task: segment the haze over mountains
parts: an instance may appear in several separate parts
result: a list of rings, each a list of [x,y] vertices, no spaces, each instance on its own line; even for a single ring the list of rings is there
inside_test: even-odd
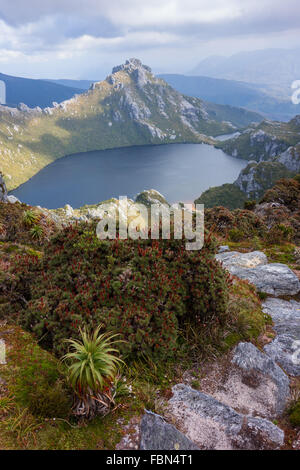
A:
[[[198,76],[201,75],[218,78],[241,81],[260,85],[263,90],[267,86],[266,92],[280,98],[285,98],[290,97],[291,85],[294,80],[300,80],[300,49],[264,49],[266,50],[248,51],[244,51],[233,55],[229,57],[217,56],[211,56],[201,61],[189,74]]]
[[[291,86],[293,81],[300,79],[300,50],[286,50],[270,49],[261,51],[241,52],[230,57],[214,56],[209,57],[196,66],[190,75],[162,73],[158,75],[178,91],[186,95],[196,97],[212,103],[239,107],[262,114],[266,118],[273,120],[288,121],[300,112],[300,105],[293,104],[291,100],[292,91]],[[60,79],[34,80],[0,74],[0,79],[6,83],[7,97],[6,103],[10,106],[17,107],[19,103],[23,103],[32,108],[36,106],[43,108],[50,106],[55,102],[59,103],[87,90],[98,80],[84,79]]]
[[[263,91],[268,88],[245,82],[225,79],[206,77],[208,76],[191,76],[175,74],[160,74],[159,76],[180,92],[187,95],[196,97],[219,104],[223,104],[245,108],[263,114],[266,118],[274,120],[287,121],[300,112],[300,105],[296,105],[292,103],[290,98],[278,98],[274,97],[272,91],[269,95],[266,91]]]

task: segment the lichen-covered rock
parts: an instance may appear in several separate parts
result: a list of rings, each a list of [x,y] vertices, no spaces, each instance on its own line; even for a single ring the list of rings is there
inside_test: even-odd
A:
[[[255,251],[257,252],[246,253],[230,252],[216,255],[216,259],[221,262],[224,268],[225,268],[232,274],[255,285],[258,290],[275,296],[288,295],[296,295],[300,290],[300,282],[298,278],[292,270],[287,265],[279,263],[273,263],[267,264],[267,259],[263,252]]]
[[[199,448],[183,434],[179,431],[171,424],[167,423],[161,416],[146,410],[146,411],[141,420],[141,433],[140,450],[199,450]]]
[[[0,173],[0,202],[7,202],[7,193],[6,184],[5,184],[3,176],[1,172]]]
[[[255,377],[256,380],[253,388],[258,388],[260,383],[263,382],[263,377],[268,379],[273,383],[268,386],[264,382],[264,396],[267,401],[270,400],[270,404],[273,409],[271,415],[276,416],[280,414],[284,411],[289,395],[289,378],[275,362],[272,358],[258,350],[252,343],[241,342],[236,346],[232,360],[232,363],[236,365],[245,372],[244,379],[246,380]]]
[[[284,443],[284,433],[279,427],[275,425],[270,421],[260,417],[247,417],[247,422],[243,427],[239,435],[236,439],[232,439],[236,448],[240,448],[242,450],[253,450],[276,449],[280,448]]]
[[[267,256],[263,252],[259,251],[255,251],[247,253],[242,253],[234,251],[226,251],[216,255],[216,259],[222,263],[223,267],[230,269],[233,267],[249,268],[253,268],[260,265],[264,265],[268,263]]]
[[[271,422],[262,418],[255,418],[238,413],[234,409],[227,405],[222,403],[211,396],[193,389],[185,384],[179,384],[172,387],[173,395],[169,402],[169,406],[168,410],[172,417],[176,422],[176,426],[201,449],[223,450],[242,449],[274,449],[278,448],[283,444],[284,438],[284,432]]]
[[[5,343],[3,339],[0,339],[0,365],[4,365],[6,364],[6,360],[5,349],[6,348]]]
[[[264,348],[265,352],[285,370],[288,374],[295,376],[300,376],[300,303],[295,301],[287,301],[279,299],[269,298],[263,304],[263,310],[272,317],[274,324],[274,328],[277,334],[276,338]]]

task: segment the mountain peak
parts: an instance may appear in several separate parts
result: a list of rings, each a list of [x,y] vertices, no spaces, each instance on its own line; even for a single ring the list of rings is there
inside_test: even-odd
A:
[[[142,64],[141,60],[140,60],[136,58],[130,58],[125,61],[125,63],[117,66],[113,67],[112,72],[112,74],[122,71],[132,72],[135,70],[144,70],[151,73],[151,69],[149,66]]]
[[[115,77],[118,72],[124,72],[131,76],[131,77],[139,88],[143,88],[148,82],[153,82],[154,78],[152,74],[151,68],[143,64],[140,60],[135,58],[129,59],[123,64],[116,66],[112,69],[112,74],[108,76],[106,80],[110,83],[114,84],[119,81],[119,77]]]

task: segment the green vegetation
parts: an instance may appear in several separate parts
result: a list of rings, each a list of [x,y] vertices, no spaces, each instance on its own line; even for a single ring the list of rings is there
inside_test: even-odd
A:
[[[136,241],[128,240],[102,241],[97,239],[93,226],[82,225],[66,228],[53,238],[45,250],[43,258],[39,260],[33,257],[28,256],[19,261],[16,273],[26,279],[34,278],[34,283],[27,282],[27,306],[18,311],[18,319],[24,327],[32,330],[46,347],[50,348],[60,355],[65,352],[64,338],[77,339],[79,332],[78,327],[85,325],[94,328],[103,323],[105,330],[120,334],[125,343],[120,343],[120,349],[123,354],[132,358],[146,355],[156,357],[172,357],[178,348],[179,329],[182,321],[201,322],[208,322],[217,318],[221,325],[225,320],[228,295],[226,275],[214,259],[214,242],[209,240],[201,251],[186,251],[184,245],[186,240],[140,240]]]
[[[247,210],[253,210],[255,207],[257,203],[257,201],[255,200],[248,200],[244,202],[244,209]]]
[[[255,340],[264,329],[267,321],[254,288],[242,281],[230,282],[227,275],[214,261],[215,241],[207,235],[203,255],[183,249],[183,242],[177,240],[124,242],[100,241],[93,235],[95,227],[84,225],[66,228],[40,247],[41,251],[36,251],[33,239],[30,246],[19,245],[19,238],[24,241],[24,231],[16,233],[16,241],[0,243],[1,258],[0,273],[5,279],[0,288],[0,305],[4,321],[0,326],[0,331],[9,331],[4,337],[8,345],[8,366],[0,366],[0,374],[7,382],[7,392],[2,396],[0,391],[0,447],[7,449],[113,449],[122,437],[122,428],[132,417],[138,420],[145,407],[160,414],[162,398],[169,396],[171,386],[181,381],[184,372],[202,361],[222,354],[241,340]],[[104,377],[102,392],[113,398],[115,405],[109,414],[81,422],[72,413],[73,387],[68,379],[68,368],[54,356],[61,356],[62,349],[68,353],[63,338],[75,339],[76,350],[69,363],[77,373],[83,364],[86,351],[94,346],[97,333],[83,344],[79,328],[86,325],[93,331],[101,322],[108,336],[119,333],[126,342],[116,345],[126,357],[127,367],[121,370],[122,378]],[[18,321],[34,332],[34,337],[11,323]],[[13,207],[22,220],[24,208]],[[74,373],[74,388],[79,383]],[[90,409],[86,417],[93,416]]]
[[[193,202],[196,204],[204,204],[204,208],[211,208],[217,206],[221,206],[225,207],[229,209],[234,209],[243,207],[244,202],[247,200],[247,196],[236,185],[232,184],[224,184],[224,185],[216,187],[211,188],[202,193],[200,197]]]
[[[264,194],[259,203],[265,203],[272,202],[276,203],[283,204],[289,209],[293,211],[298,209],[299,200],[300,194],[300,180],[299,182],[300,175],[297,175],[293,178],[288,180],[284,179],[277,181],[275,185]]]
[[[289,410],[289,419],[292,425],[295,426],[300,426],[300,400],[297,401],[291,406]]]
[[[72,340],[68,340],[71,350],[62,358],[68,364],[68,376],[69,382],[76,396],[76,402],[73,409],[75,415],[81,417],[92,418],[98,414],[106,415],[114,403],[113,384],[115,380],[117,372],[117,366],[123,362],[116,355],[119,351],[113,347],[119,341],[112,341],[117,335],[110,335],[106,333],[99,334],[101,328],[99,325],[93,333],[89,333],[85,330],[79,329],[81,336],[81,341]]]
[[[29,210],[24,211],[23,220],[25,225],[30,226],[32,226],[37,223],[39,219],[39,215],[34,211],[31,209],[27,209]]]

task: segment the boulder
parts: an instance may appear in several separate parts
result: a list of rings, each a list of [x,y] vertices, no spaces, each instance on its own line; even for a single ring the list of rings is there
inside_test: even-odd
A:
[[[265,254],[259,251],[255,251],[250,253],[243,253],[233,252],[218,254],[216,255],[216,259],[222,263],[223,267],[227,269],[230,273],[255,285],[258,290],[275,296],[288,295],[296,295],[300,290],[300,281],[293,271],[286,265],[279,263],[273,263],[267,264],[267,258]]]
[[[16,197],[14,195],[10,195],[8,196],[7,197],[7,201],[12,204],[14,204],[18,202],[19,204],[20,202],[20,200]]]
[[[230,271],[231,269],[236,268],[253,268],[262,265],[266,265],[268,262],[267,256],[261,251],[257,251],[246,253],[242,253],[234,251],[227,251],[223,250],[223,253],[216,254],[216,259],[221,262],[224,267]]]
[[[284,411],[289,395],[289,378],[275,362],[272,358],[262,352],[251,343],[241,342],[236,347],[233,354],[232,363],[243,371],[242,381],[250,386],[254,391],[254,397],[260,398],[267,408],[271,408],[269,416],[274,417],[279,415]],[[260,415],[268,415],[265,413],[257,410]],[[259,391],[261,396],[258,397]]]
[[[7,193],[6,184],[5,184],[3,176],[1,172],[0,173],[0,202],[7,202]]]
[[[3,339],[0,339],[0,365],[5,365],[6,363],[6,352],[5,354],[6,348],[5,343]]]
[[[141,431],[140,450],[199,450],[199,448],[183,434],[179,431],[171,424],[167,423],[162,417],[145,409],[145,413],[142,418],[141,423]]]
[[[74,211],[72,207],[68,204],[66,204],[64,208],[65,210],[66,216],[68,217],[72,217],[74,215]]]
[[[211,396],[193,389],[189,386],[184,384],[177,384],[172,389],[173,395],[169,402],[169,413],[176,422],[176,426],[192,441],[201,449],[223,450],[244,449],[276,449],[282,447],[284,440],[284,432],[270,421],[262,418],[257,418],[239,413],[229,406],[217,400]]]
[[[147,207],[151,207],[152,204],[164,205],[169,206],[169,205],[164,196],[157,191],[153,189],[149,189],[151,190],[145,190],[138,194],[135,198],[135,202],[142,204],[143,204]]]
[[[276,338],[270,343],[264,347],[265,352],[285,370],[288,374],[295,376],[300,376],[300,303],[292,300],[291,301],[287,301],[279,299],[269,298],[263,304],[263,311],[272,317],[274,324],[274,328],[277,334]]]

